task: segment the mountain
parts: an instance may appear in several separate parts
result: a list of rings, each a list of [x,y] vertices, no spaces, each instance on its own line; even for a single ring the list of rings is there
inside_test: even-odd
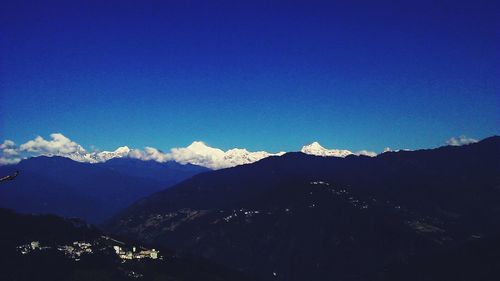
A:
[[[91,158],[92,157],[94,161],[88,161],[91,162],[96,162],[100,163],[105,162],[112,159],[127,157],[131,150],[126,146],[125,146],[117,148],[115,151],[105,151],[94,153],[91,154]]]
[[[218,169],[236,166],[255,162],[269,156],[281,155],[285,152],[273,153],[262,151],[251,152],[245,149],[235,148],[224,151],[220,149],[211,147],[200,141],[195,141],[186,147],[176,147],[167,152],[161,150],[153,147],[144,147],[144,149],[129,148],[128,146],[123,146],[119,147],[113,151],[89,151],[79,144],[60,133],[54,133],[49,135],[51,139],[47,140],[40,136],[26,142],[18,146],[12,140],[6,140],[0,144],[0,165],[16,164],[22,160],[26,155],[37,156],[56,156],[69,158],[77,162],[98,164],[117,158],[129,158],[138,159],[146,161],[156,161],[161,163],[176,162],[182,164],[190,164],[205,167],[211,169]]]
[[[71,140],[62,134],[60,133],[54,133],[50,135],[51,140],[46,140],[42,137],[38,136],[34,139],[27,142],[17,147],[13,141],[7,140],[2,144],[0,145],[0,149],[9,151],[2,156],[13,156],[13,158],[5,157],[3,161],[9,163],[13,161],[17,163],[20,159],[20,152],[31,154],[31,153],[48,156],[63,156],[78,162],[95,163],[104,162],[110,159],[117,158],[127,157],[132,150],[125,146],[120,147],[113,151],[99,151],[89,152],[79,144]]]
[[[232,167],[255,162],[270,156],[279,156],[284,154],[284,152],[275,153],[275,154],[263,151],[251,152],[245,149],[240,149],[236,148],[225,151],[220,149],[211,147],[200,141],[196,141],[185,148],[173,148],[170,153],[170,157],[177,162],[185,164],[185,163],[189,163],[213,169],[218,169]]]
[[[14,165],[0,166],[0,174],[5,175],[10,174],[14,171],[19,170],[20,174],[15,180],[4,183],[0,186],[0,206],[14,209],[21,212],[36,213],[51,213],[67,217],[78,217],[94,223],[103,221],[138,199],[163,189],[208,169],[192,165],[183,165],[173,162],[160,163],[153,161],[145,161],[127,158],[116,158],[100,164],[93,164],[77,162],[67,158],[42,156],[24,160]]]
[[[301,148],[302,153],[311,155],[327,157],[346,157],[350,155],[359,155],[372,157],[377,156],[377,153],[371,151],[363,150],[354,153],[348,150],[336,149],[329,149],[325,148],[317,142],[313,142],[312,144],[306,145]]]
[[[109,151],[91,152],[93,153],[88,152],[80,146],[78,146],[78,149],[71,153],[65,155],[63,156],[78,162],[89,163],[101,163],[107,161],[111,159],[127,157],[131,150],[126,146],[120,147],[113,151]]]
[[[397,263],[388,268],[383,277],[383,281],[397,281],[401,280],[410,281],[433,280],[498,280],[500,276],[500,235],[495,235],[482,239],[474,239],[465,242],[459,246],[432,254],[433,255],[426,254],[415,257],[404,263]]]
[[[473,280],[497,280],[500,275],[493,265],[498,264],[498,256],[482,267],[472,260],[480,256],[486,260],[492,251],[476,251],[476,255],[467,255],[468,248],[478,249],[499,241],[500,225],[500,137],[492,137],[479,142],[459,147],[449,146],[428,150],[389,152],[373,157],[351,155],[344,157],[320,157],[299,153],[288,153],[280,157],[269,157],[252,164],[197,175],[170,188],[140,200],[109,222],[106,228],[111,232],[172,248],[182,252],[201,256],[232,268],[255,274],[264,280],[398,280],[422,266],[437,271],[436,266],[421,261],[439,261],[439,257],[451,257],[443,269],[455,268],[459,280],[469,280],[470,274],[461,274],[469,263],[482,272]],[[410,280],[436,280],[432,272],[428,272]],[[454,253],[463,253],[453,260]]]
[[[243,280],[252,280],[239,272],[222,267],[199,258],[185,257],[167,249],[153,249],[132,241],[122,241],[104,234],[98,229],[79,220],[70,220],[50,215],[21,215],[5,209],[0,209],[0,220],[2,227],[0,234],[0,246],[2,250],[0,257],[0,271],[2,275],[2,280],[21,281],[36,280],[58,281],[99,280],[108,281],[121,280],[163,280],[180,281],[215,280],[224,281]]]
[[[317,142],[314,142],[310,144],[302,147],[301,152],[306,154],[320,156],[345,157],[354,153],[348,150],[328,149],[327,149],[322,146]]]
[[[106,168],[124,175],[147,179],[156,181],[160,186],[167,187],[199,173],[210,171],[208,168],[190,164],[180,164],[173,161],[159,162],[152,160],[143,160],[131,158],[114,158],[102,163],[98,163],[93,165]]]

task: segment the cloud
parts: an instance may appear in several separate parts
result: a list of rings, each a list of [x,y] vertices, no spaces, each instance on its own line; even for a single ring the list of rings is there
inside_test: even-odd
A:
[[[252,163],[271,156],[281,156],[286,152],[271,153],[264,151],[258,151],[252,152],[242,148],[235,148],[225,151],[218,148],[211,147],[201,141],[195,141],[186,147],[176,147],[167,152],[161,150],[153,147],[146,147],[143,149],[130,148],[127,146],[120,147],[113,151],[100,151],[93,148],[91,153],[79,144],[60,133],[53,133],[48,140],[40,136],[26,142],[17,147],[13,141],[9,140],[5,140],[0,146],[0,165],[11,164],[17,163],[24,157],[45,155],[43,156],[59,156],[66,157],[79,162],[96,163],[104,162],[113,158],[128,157],[148,161],[154,161],[161,162],[174,161],[183,164],[192,164],[206,167],[212,169],[219,169]],[[344,157],[351,154],[371,156],[372,157],[378,155],[374,152],[363,150],[356,153],[346,150],[327,149],[322,147],[319,143],[316,142],[308,146],[303,146],[302,151],[306,153],[325,156],[333,156]]]
[[[19,158],[12,158],[0,156],[0,165],[5,165],[16,164],[22,160]]]
[[[10,157],[14,157],[19,155],[19,151],[17,149],[13,148],[6,148],[2,150],[3,155]]]
[[[15,147],[15,143],[11,140],[6,140],[1,144],[0,145],[0,149],[16,148]]]
[[[0,143],[0,165],[16,164],[17,163],[22,160],[21,159],[20,154],[18,149],[13,141],[9,140],[5,140],[1,145]]]
[[[128,153],[128,157],[147,161],[152,160],[160,162],[174,161],[183,164],[190,164],[197,165],[213,169],[218,169],[232,167],[239,165],[252,163],[270,156],[279,156],[284,154],[284,152],[274,154],[263,151],[251,152],[245,149],[236,148],[225,151],[220,149],[211,147],[200,141],[195,141],[187,147],[179,147],[173,148],[167,153],[152,147],[147,147],[143,150],[137,149],[133,149]]]
[[[354,154],[358,155],[361,155],[370,157],[374,157],[377,156],[377,153],[372,151],[362,150]]]
[[[284,154],[284,152],[274,153],[270,153],[263,151],[251,152],[245,149],[235,148],[225,151],[220,149],[211,147],[200,141],[196,141],[187,147],[183,148],[175,148],[171,149],[170,154],[171,159],[177,162],[184,164],[188,163],[202,166],[214,169],[218,169],[232,167],[239,165],[252,163],[270,156],[280,156]]]
[[[142,160],[147,161],[151,160],[159,162],[165,162],[171,160],[169,154],[164,153],[160,150],[152,147],[145,147],[144,151],[142,151],[138,149],[132,149],[132,150],[128,152],[128,157],[129,157]]]
[[[209,147],[204,143],[200,141],[196,141],[187,147],[183,148],[172,148],[170,154],[172,158],[177,162],[184,164],[188,163],[208,167],[214,169],[228,167],[224,160],[225,152],[221,149]]]
[[[60,133],[54,133],[50,135],[51,140],[46,140],[42,137],[38,136],[33,140],[28,141],[20,146],[20,150],[36,154],[45,155],[60,155],[62,156],[74,154],[86,154],[87,152],[82,146],[71,140]]]
[[[159,162],[165,162],[171,160],[171,156],[153,147],[147,147],[143,150],[135,149],[131,149],[126,146],[120,147],[113,151],[97,151],[89,152],[79,144],[60,133],[53,133],[48,140],[39,135],[16,148],[14,141],[6,140],[0,145],[1,153],[0,165],[15,164],[21,160],[20,154],[27,156],[57,156],[66,157],[79,162],[95,163],[104,162],[114,158],[129,157],[144,160],[153,160]]]
[[[477,142],[478,140],[471,138],[466,137],[466,136],[463,135],[458,137],[453,137],[446,141],[446,144],[449,145],[454,146],[458,146],[465,145]]]

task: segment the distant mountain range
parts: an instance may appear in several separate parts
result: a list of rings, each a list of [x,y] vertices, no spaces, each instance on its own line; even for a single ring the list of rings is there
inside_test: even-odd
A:
[[[326,156],[341,157],[345,157],[354,153],[348,150],[331,149],[327,149],[322,146],[317,142],[314,142],[310,144],[302,147],[301,152],[307,154],[319,156]]]
[[[0,268],[15,280],[31,280],[35,273],[42,274],[41,280],[61,280],[66,273],[76,277],[71,280],[84,280],[98,276],[103,280],[124,280],[141,278],[145,280],[198,280],[210,276],[209,280],[248,280],[246,275],[255,276],[260,280],[360,280],[381,281],[412,280],[498,280],[500,274],[500,137],[492,137],[473,144],[415,151],[389,151],[376,156],[366,153],[327,149],[316,143],[303,147],[302,152],[275,155],[248,153],[244,150],[215,151],[201,143],[191,148],[204,155],[199,161],[206,161],[206,155],[221,154],[212,163],[231,163],[238,166],[215,171],[195,165],[133,158],[128,155],[101,155],[106,162],[81,163],[64,157],[33,157],[14,165],[0,166],[0,176],[10,175],[19,170],[20,174],[12,180],[2,182],[0,186],[0,206],[27,213],[53,213],[69,218],[81,218],[93,223],[107,222],[101,226],[115,237],[122,237],[164,249],[174,249],[178,254],[169,253],[171,263],[130,263],[121,265],[100,231],[77,220],[67,220],[50,216],[20,215],[0,209],[0,222],[4,230],[0,236],[0,244],[10,259],[1,259]],[[97,245],[107,245],[108,249],[95,256],[86,256],[83,263],[68,259],[57,247],[67,242],[86,239]],[[17,246],[30,247],[27,243],[32,240],[49,241],[52,251],[34,251],[32,255],[20,255]],[[191,255],[211,260],[214,264],[192,258],[176,260],[177,255]],[[65,269],[57,273],[51,264],[62,264]],[[192,162],[191,152],[182,151],[179,155],[188,155]]]
[[[345,157],[351,155],[361,155],[373,157],[377,155],[377,153],[365,150],[359,151],[354,153],[354,152],[348,150],[340,149],[329,149],[325,148],[317,142],[313,142],[312,144],[306,145],[302,147],[301,152],[306,154],[318,156],[331,157]]]
[[[146,161],[154,161],[162,163],[172,161],[182,164],[193,164],[215,170],[253,163],[270,156],[282,156],[285,152],[270,153],[265,151],[249,151],[243,148],[235,148],[224,150],[210,146],[201,141],[195,141],[186,147],[175,147],[166,152],[153,147],[145,147],[143,150],[124,146],[119,147],[113,151],[89,151],[79,144],[71,140],[60,133],[54,133],[50,135],[51,140],[47,140],[39,136],[20,145],[16,145],[12,140],[6,140],[0,144],[0,165],[13,164],[17,163],[28,155],[35,156],[59,156],[69,158],[78,162],[89,163],[101,163],[118,158],[129,158],[138,159]],[[377,156],[375,152],[364,150],[353,152],[343,149],[328,149],[323,147],[317,141],[302,147],[301,152],[312,155],[335,157],[345,157],[352,154],[356,155]],[[464,142],[472,142],[476,140],[472,139],[458,139],[452,138],[450,141],[455,144],[461,144]]]
[[[41,156],[24,160],[17,164],[13,165],[0,166],[0,174],[7,175],[17,170],[21,172],[15,180],[3,183],[0,187],[0,206],[13,209],[21,212],[36,213],[50,213],[68,217],[77,217],[93,223],[101,222],[140,198],[149,195],[197,174],[209,169],[189,164],[183,165],[172,161],[161,163],[154,161],[145,161],[129,158],[115,158],[103,163],[93,164],[77,162],[67,158],[54,156],[50,157]]]
[[[500,137],[491,137],[477,143],[461,146],[448,146],[430,150],[387,152],[375,157],[348,155],[344,158],[314,156],[301,153],[288,153],[280,157],[269,157],[255,163],[197,175],[174,186],[138,201],[108,223],[106,229],[115,233],[172,248],[182,252],[201,256],[232,268],[254,274],[265,280],[433,280],[437,276],[453,276],[457,278],[439,280],[495,280],[499,275],[499,259],[493,244],[500,240]],[[443,267],[429,262],[441,262]],[[450,269],[456,270],[453,274],[447,273]]]
[[[245,149],[237,148],[230,149],[225,151],[217,148],[211,147],[200,141],[195,141],[186,147],[180,147],[172,148],[169,152],[165,152],[153,147],[146,147],[142,150],[123,146],[119,147],[113,151],[89,151],[79,144],[71,140],[60,133],[54,133],[50,135],[51,140],[47,140],[40,136],[19,145],[11,140],[6,140],[0,144],[0,165],[15,164],[26,158],[26,156],[59,156],[69,158],[77,162],[90,163],[101,163],[118,158],[129,158],[138,159],[146,161],[154,161],[162,163],[172,161],[182,164],[191,164],[214,169],[226,168],[255,162],[269,156],[285,154],[284,152],[274,153],[269,153],[265,151],[260,151],[252,152]]]

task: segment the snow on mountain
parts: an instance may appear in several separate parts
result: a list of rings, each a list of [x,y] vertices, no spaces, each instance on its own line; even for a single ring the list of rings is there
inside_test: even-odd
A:
[[[40,136],[36,138],[18,146],[13,141],[7,140],[0,144],[0,165],[14,164],[20,161],[24,158],[38,156],[42,155],[47,156],[59,156],[66,157],[78,162],[95,163],[102,163],[114,158],[128,157],[148,161],[152,160],[159,162],[175,161],[182,164],[190,164],[197,165],[213,169],[221,169],[255,162],[270,156],[281,156],[286,152],[272,153],[264,151],[251,152],[246,149],[239,148],[235,148],[225,151],[218,148],[211,147],[200,141],[195,141],[186,147],[171,148],[169,152],[164,152],[156,148],[150,147],[146,147],[143,149],[132,149],[126,146],[120,147],[113,151],[99,151],[89,152],[79,144],[71,140],[62,134],[58,133],[50,134],[50,139],[47,140]],[[317,141],[302,147],[301,152],[308,154],[322,156],[345,157],[352,154],[356,155],[375,156],[378,154],[365,150],[354,153],[348,150],[332,149],[323,148]]]
[[[109,151],[95,152],[91,154],[91,158],[95,159],[96,162],[104,162],[114,158],[118,158],[127,157],[130,151],[129,147],[127,146],[123,146],[118,148],[114,151]]]
[[[354,153],[348,150],[330,149],[325,148],[322,146],[317,142],[314,142],[310,144],[302,147],[301,152],[307,154],[319,156],[330,157],[345,157]]]
[[[40,155],[51,156],[61,156],[66,157],[78,162],[94,163],[98,163],[105,162],[111,159],[116,158],[128,157],[130,150],[127,146],[117,148],[115,151],[108,151],[94,152],[90,153],[86,151],[86,150],[82,148],[68,153],[57,152],[53,153],[43,153]]]
[[[234,148],[226,151],[208,146],[204,143],[200,141],[196,141],[186,147],[178,148],[173,148],[167,153],[152,147],[146,147],[142,150],[138,149],[131,149],[126,146],[120,147],[113,151],[101,151],[89,152],[80,145],[61,134],[58,133],[50,135],[51,139],[47,140],[40,136],[17,147],[13,141],[6,141],[0,145],[0,164],[14,164],[18,162],[23,158],[20,155],[31,157],[43,155],[46,156],[60,156],[69,158],[75,161],[89,163],[101,163],[116,158],[128,157],[147,161],[151,160],[159,162],[175,161],[182,164],[192,164],[214,169],[218,169],[232,167],[239,165],[252,163],[270,156],[279,156],[284,154],[284,152],[274,154],[263,151],[251,152],[245,149]]]
[[[239,149],[235,148],[235,149],[228,150],[225,154],[224,159],[233,166],[252,163],[260,160],[267,157],[272,156],[282,156],[285,152],[274,153],[269,153],[264,151],[250,152],[245,149]]]
[[[374,157],[378,155],[376,152],[369,151],[365,150],[363,150],[356,152],[355,155],[359,155],[371,157]]]
[[[218,169],[232,167],[239,165],[252,163],[270,156],[279,156],[284,154],[284,152],[274,154],[263,151],[253,152],[249,152],[248,150],[236,148],[225,151],[217,148],[213,148],[200,141],[194,141],[192,144],[185,148],[173,148],[170,154],[173,160],[183,164],[188,163],[202,166],[214,169]]]
[[[314,142],[310,144],[302,147],[301,152],[307,154],[326,157],[345,157],[349,155],[361,155],[366,156],[373,157],[377,156],[377,153],[371,151],[363,150],[354,153],[348,150],[334,149],[328,149],[321,146],[318,142]]]

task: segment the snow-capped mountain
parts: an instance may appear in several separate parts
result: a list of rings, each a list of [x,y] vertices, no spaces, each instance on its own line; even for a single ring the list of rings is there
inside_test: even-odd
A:
[[[354,153],[348,150],[330,149],[325,148],[322,146],[317,142],[314,142],[310,144],[302,147],[301,152],[307,154],[319,156],[330,157],[345,157]]]
[[[307,154],[326,157],[345,157],[349,155],[353,155],[373,157],[377,156],[377,153],[370,151],[366,150],[362,150],[354,153],[348,150],[334,149],[328,149],[321,146],[318,142],[314,142],[310,144],[302,147],[301,152]]]
[[[249,152],[248,150],[236,148],[225,151],[220,149],[211,147],[200,141],[194,141],[192,144],[185,148],[173,148],[170,154],[173,160],[180,163],[187,163],[207,167],[213,169],[218,169],[237,166],[238,165],[253,163],[269,156],[279,156],[284,154],[284,152],[275,153],[275,154],[263,151],[253,152]]]
[[[217,169],[232,167],[239,165],[252,163],[270,156],[279,156],[285,154],[282,152],[273,154],[263,151],[251,152],[245,149],[235,148],[226,151],[216,148],[211,147],[200,141],[195,141],[187,147],[173,148],[168,152],[164,152],[154,147],[146,147],[143,149],[131,149],[127,146],[120,147],[113,151],[99,151],[89,152],[79,144],[59,133],[50,134],[51,139],[47,140],[39,136],[17,147],[13,141],[5,141],[0,147],[0,163],[5,164],[15,164],[22,160],[22,156],[59,156],[69,158],[77,162],[94,163],[102,163],[112,159],[128,157],[145,161],[154,161],[162,163],[169,161],[174,161],[181,164],[192,164],[216,170]],[[9,154],[14,156],[9,158]],[[14,155],[11,151],[15,151]]]
[[[42,156],[59,156],[69,158],[75,161],[90,163],[102,163],[115,158],[121,158],[126,157],[148,161],[150,160],[162,163],[169,161],[174,161],[181,164],[192,164],[216,170],[240,165],[253,163],[269,156],[281,156],[286,152],[271,153],[264,151],[259,151],[253,152],[243,148],[233,148],[226,151],[218,148],[211,147],[201,141],[195,141],[186,147],[181,147],[173,148],[165,152],[153,147],[146,147],[143,149],[130,148],[127,146],[118,147],[115,151],[98,151],[90,152],[80,145],[60,133],[53,133],[48,140],[40,136],[18,146],[13,141],[5,140],[0,146],[0,165],[16,164],[23,159],[30,157]],[[332,149],[323,148],[317,141],[302,147],[301,152],[308,154],[327,157],[345,157],[352,154],[357,155],[376,156],[376,153],[364,150],[354,153],[348,150]]]
[[[117,158],[128,157],[130,150],[127,146],[123,146],[118,148],[114,151],[108,151],[94,152],[90,153],[88,152],[80,146],[78,149],[70,153],[64,154],[58,153],[54,153],[42,154],[48,156],[61,156],[66,157],[78,162],[95,163],[100,163],[105,162],[111,159]]]
[[[264,151],[250,152],[245,149],[239,149],[235,148],[235,149],[228,150],[225,154],[224,158],[231,166],[235,166],[243,164],[247,164],[255,162],[267,157],[272,156],[282,156],[286,152],[281,152],[273,154],[274,153],[269,153]]]
[[[118,148],[114,151],[108,151],[96,152],[91,154],[91,157],[97,161],[95,162],[105,162],[109,160],[114,158],[118,158],[127,157],[130,151],[129,147],[127,146],[123,146]]]

